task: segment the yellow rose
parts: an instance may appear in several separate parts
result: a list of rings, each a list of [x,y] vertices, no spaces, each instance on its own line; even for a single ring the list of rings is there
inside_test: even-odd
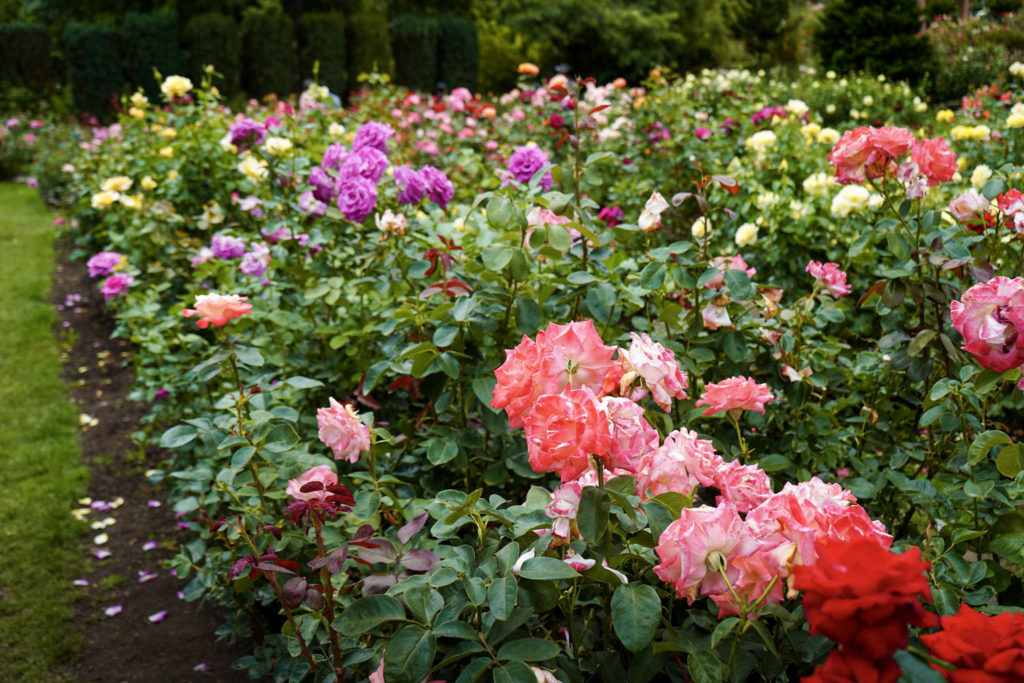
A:
[[[1015,128],[1024,126],[1024,114],[1011,114],[1007,119],[1006,124],[1008,128]]]
[[[160,157],[169,158],[173,158],[174,154],[174,150],[171,146],[167,146],[160,149],[158,153]]]
[[[838,131],[832,128],[824,128],[817,134],[817,142],[824,144],[834,144],[838,141],[840,136]]]
[[[129,108],[128,112],[129,116],[134,118],[141,119],[145,117],[145,111],[135,106]]]
[[[328,132],[331,137],[342,137],[345,133],[345,127],[337,123],[331,123],[328,128]]]
[[[266,177],[268,173],[267,168],[268,165],[266,161],[258,158],[248,153],[245,158],[238,164],[238,170],[252,180],[261,180]]]
[[[173,181],[179,179],[179,173],[176,169],[172,169],[168,171],[167,176],[168,180]]]
[[[193,87],[191,80],[185,77],[179,76],[168,76],[161,85],[161,91],[167,99],[179,98],[189,92]]]
[[[281,137],[271,136],[266,139],[264,146],[268,153],[275,156],[279,156],[290,150],[293,146],[292,142],[289,139]]]
[[[177,131],[173,128],[165,127],[160,131],[160,135],[164,138],[169,140],[177,138]]]
[[[150,190],[155,188],[159,185],[151,178],[153,177],[146,175],[140,182],[140,184],[143,189]]]
[[[695,238],[699,239],[704,237],[707,231],[708,222],[705,216],[699,216],[694,222],[691,227],[691,235]]]
[[[125,176],[116,176],[104,180],[101,184],[101,190],[108,192],[124,192],[131,188],[133,181],[129,178]]]
[[[972,186],[979,189],[992,177],[992,170],[986,165],[982,164],[977,166],[972,173],[970,181]]]
[[[142,194],[138,194],[134,195],[121,195],[119,200],[122,205],[134,210],[138,210],[143,207]]]
[[[801,133],[811,138],[815,138],[819,134],[822,129],[820,125],[814,122],[810,122],[800,128]]]
[[[113,191],[102,191],[93,195],[91,199],[91,204],[93,208],[106,208],[113,204],[119,197],[118,193]]]
[[[740,247],[747,246],[754,243],[758,236],[758,227],[752,223],[745,223],[737,229],[734,238],[735,243]]]
[[[149,102],[147,97],[141,92],[137,90],[130,98],[130,103],[136,107],[143,108],[147,106]]]
[[[952,140],[962,140],[971,139],[973,131],[972,127],[960,125],[952,126],[950,133]]]
[[[972,138],[979,141],[984,140],[988,138],[991,132],[990,128],[983,124],[973,127]]]

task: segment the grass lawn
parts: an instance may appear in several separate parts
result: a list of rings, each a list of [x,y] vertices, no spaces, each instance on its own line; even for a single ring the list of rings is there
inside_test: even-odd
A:
[[[61,681],[58,670],[74,658],[82,645],[72,628],[73,580],[82,568],[76,544],[82,526],[69,514],[85,491],[87,472],[79,463],[78,418],[61,378],[61,365],[52,327],[55,316],[47,298],[53,272],[53,218],[33,190],[20,185],[0,184],[0,349],[0,455],[0,648],[0,681]]]

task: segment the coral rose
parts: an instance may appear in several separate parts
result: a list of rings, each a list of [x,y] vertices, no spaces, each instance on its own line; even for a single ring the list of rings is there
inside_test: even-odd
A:
[[[183,315],[187,318],[200,315],[197,325],[204,330],[211,324],[218,327],[223,326],[231,320],[250,313],[253,306],[245,301],[249,298],[237,295],[223,295],[213,293],[202,295],[197,295],[195,303],[195,309],[183,309]]]
[[[744,465],[736,460],[723,464],[714,471],[712,485],[721,491],[718,502],[725,500],[734,504],[739,512],[745,513],[758,506],[770,498],[773,494],[770,481],[765,471],[755,465]]]
[[[944,138],[938,137],[914,143],[911,150],[911,161],[917,165],[920,173],[926,177],[928,186],[935,186],[942,182],[952,181],[957,169],[957,156],[950,149]]]
[[[811,260],[804,270],[809,273],[814,277],[818,284],[826,288],[833,297],[837,299],[850,294],[851,289],[846,280],[847,275],[844,271],[840,270],[838,264],[829,262],[827,263],[821,263]]]
[[[971,353],[980,365],[996,372],[1003,372],[1024,363],[1024,301],[1024,279],[999,276],[986,282],[974,285],[962,294],[962,301],[951,301],[951,317],[953,325],[964,338],[963,349]]]
[[[644,499],[668,492],[677,492],[688,496],[697,485],[714,486],[716,472],[726,463],[715,451],[711,441],[698,438],[696,432],[680,429],[667,435],[662,445],[643,456],[638,463],[636,483],[637,495]]]
[[[514,349],[506,350],[506,360],[495,372],[497,382],[489,405],[496,409],[504,408],[508,416],[510,428],[523,427],[523,420],[529,413],[538,396],[558,393],[561,389],[555,364],[556,360],[547,348],[524,335],[521,342]]]
[[[588,387],[557,394],[542,395],[538,398],[524,421],[530,466],[537,472],[557,471],[563,482],[575,479],[588,468],[590,454],[601,457],[607,456],[611,440],[610,426],[606,415],[601,410],[594,394]]]
[[[835,145],[829,155],[830,164],[836,167],[835,179],[839,183],[860,183],[866,180],[882,177],[891,161],[905,156],[911,149],[914,139],[913,135],[909,130],[892,126],[880,128],[864,127],[845,132]]]
[[[321,441],[332,449],[335,460],[345,459],[352,463],[357,462],[362,452],[370,450],[371,446],[369,428],[361,422],[357,414],[350,404],[340,404],[332,396],[329,400],[329,407],[320,408],[317,413],[318,435]]]
[[[657,432],[645,418],[643,408],[628,398],[607,396],[601,399],[601,407],[609,419],[611,431],[611,438],[607,460],[610,468],[625,470],[629,472],[635,472],[639,461],[645,454],[659,447],[659,437]]]
[[[921,636],[921,640],[933,656],[954,665],[957,669],[952,672],[938,669],[951,683],[1013,683],[1024,679],[1024,614],[1007,612],[993,616],[982,615],[964,603],[956,615],[940,617],[942,631],[933,634]]]
[[[687,376],[680,368],[672,352],[653,340],[645,333],[641,335],[631,332],[631,347],[622,354],[634,373],[644,379],[644,388],[634,390],[630,397],[638,401],[650,392],[655,403],[667,412],[671,412],[671,399],[676,398],[681,400],[686,398]]]
[[[709,406],[702,412],[706,417],[721,412],[728,412],[736,418],[742,410],[751,410],[764,414],[764,404],[774,400],[774,396],[767,385],[757,383],[752,379],[741,376],[736,376],[715,384],[708,384],[695,405],[700,406]]]
[[[828,538],[818,542],[818,562],[812,566],[798,566],[793,569],[796,589],[804,591],[803,603],[812,635],[820,633],[863,656],[877,661],[890,656],[897,650],[907,647],[909,640],[908,624],[924,628],[938,625],[938,618],[925,610],[919,598],[930,600],[930,591],[925,571],[931,567],[929,562],[921,560],[919,547],[898,556],[868,540],[846,541]]]

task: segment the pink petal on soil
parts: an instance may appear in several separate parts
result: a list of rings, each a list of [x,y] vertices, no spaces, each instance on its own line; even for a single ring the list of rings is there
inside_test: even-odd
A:
[[[144,583],[157,579],[159,574],[150,572],[144,570],[138,571],[138,583]]]
[[[148,541],[143,544],[142,548],[144,551],[148,551],[156,549],[159,545],[153,541]]]
[[[73,585],[82,587],[86,587],[90,585],[89,579],[82,578],[72,581]]]
[[[112,617],[117,615],[121,613],[123,609],[121,605],[112,605],[114,606],[107,607],[104,611],[108,617]]]
[[[163,610],[153,614],[148,617],[147,618],[150,623],[158,623],[164,620],[167,614],[167,610]]]
[[[155,499],[151,499],[147,501],[147,506],[150,508],[156,508],[161,506],[161,502]]]
[[[98,559],[105,559],[111,556],[111,551],[104,549],[98,549],[94,550],[92,554]]]

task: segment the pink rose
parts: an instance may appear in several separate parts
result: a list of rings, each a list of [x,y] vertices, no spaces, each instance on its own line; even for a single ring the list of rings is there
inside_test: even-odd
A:
[[[556,471],[564,482],[574,479],[587,469],[590,455],[605,457],[610,446],[611,436],[609,422],[601,410],[594,393],[588,388],[565,391],[560,394],[548,394],[539,397],[524,421],[530,466],[537,472]]]
[[[643,408],[628,398],[606,396],[601,399],[601,408],[606,414],[610,422],[611,438],[607,461],[611,468],[635,472],[638,460],[648,452],[659,447],[659,437],[657,431],[645,420]]]
[[[726,270],[743,270],[749,277],[753,277],[757,271],[752,267],[748,266],[741,255],[736,255],[731,257],[717,257],[713,259],[712,265],[719,267],[719,273],[706,282],[704,286],[708,288],[721,288],[724,284],[724,274]]]
[[[636,373],[644,380],[645,387],[635,390],[631,397],[635,400],[640,400],[650,391],[652,398],[657,405],[667,412],[671,412],[671,398],[677,398],[681,400],[687,397],[685,390],[688,386],[686,373],[681,371],[673,353],[651,339],[646,333],[641,335],[631,332],[631,347],[622,355]]]
[[[964,338],[963,349],[971,353],[980,365],[998,373],[1024,364],[1024,307],[1024,279],[999,276],[985,283],[978,283],[963,293],[961,301],[951,301],[951,316],[953,325]]]
[[[911,151],[914,140],[913,134],[909,130],[892,126],[880,128],[863,127],[848,131],[838,141],[829,155],[830,164],[836,167],[836,181],[842,184],[864,182],[867,178],[875,179],[883,176],[891,161],[899,159]]]
[[[770,481],[765,471],[755,465],[744,465],[737,461],[725,463],[714,473],[714,481],[713,485],[721,491],[721,495],[717,497],[717,502],[727,501],[734,504],[739,512],[745,513],[758,506],[773,495]]]
[[[913,144],[911,151],[911,161],[917,165],[919,172],[927,178],[929,186],[935,186],[942,182],[948,182],[952,180],[957,168],[957,156],[950,149],[943,137],[922,140]]]
[[[752,379],[741,376],[736,376],[715,384],[706,385],[703,393],[695,404],[697,406],[709,406],[702,412],[706,417],[720,412],[750,410],[764,414],[764,404],[774,400],[773,394],[767,385],[757,383]]]
[[[287,485],[286,492],[294,498],[305,500],[316,500],[325,501],[328,495],[326,488],[338,483],[338,477],[329,465],[319,465],[308,470],[296,478],[290,479]],[[311,483],[320,483],[320,489],[302,492],[301,488]]]
[[[735,507],[726,502],[716,507],[703,506],[681,510],[681,517],[672,523],[662,532],[655,550],[660,560],[653,570],[662,580],[674,585],[677,595],[692,604],[698,593],[708,595],[728,593],[728,585],[715,566],[723,566],[731,584],[739,572],[734,565],[735,559],[753,554],[761,545],[740,517]]]
[[[247,297],[236,295],[221,295],[213,293],[196,296],[195,309],[183,309],[183,315],[187,318],[199,315],[200,317],[196,324],[202,329],[206,329],[211,323],[215,326],[223,326],[231,320],[251,312],[252,304],[246,303]]]
[[[552,527],[552,534],[564,539],[570,539],[573,522],[576,518],[582,492],[582,486],[577,482],[568,482],[557,487],[551,496],[550,502],[545,508],[545,515],[553,520]]]
[[[121,294],[129,286],[135,282],[134,276],[123,273],[115,273],[104,280],[101,286],[101,291],[106,301],[109,300]]]
[[[715,486],[715,473],[724,465],[724,461],[715,451],[711,441],[698,438],[696,432],[681,429],[668,434],[660,447],[650,451],[640,459],[636,472],[636,494],[645,500],[667,492],[677,492],[688,496],[697,485]]]
[[[560,387],[569,387],[573,389],[588,387],[599,395],[605,379],[612,367],[611,360],[617,349],[613,346],[606,346],[600,337],[592,320],[587,320],[560,325],[552,323],[537,335],[537,342],[549,350],[556,359],[559,370],[558,379]]]
[[[791,544],[781,544],[773,547],[763,546],[749,556],[734,557],[729,563],[730,575],[730,582],[737,597],[747,606],[756,602],[768,591],[764,604],[780,604],[784,597],[784,582],[776,579],[786,575],[794,549]],[[731,615],[740,616],[742,606],[737,604],[732,592],[728,591],[721,593],[717,593],[710,596],[719,608],[719,618]]]
[[[555,358],[548,349],[524,335],[522,341],[513,350],[506,350],[506,360],[495,372],[497,383],[493,392],[493,398],[489,405],[496,409],[505,408],[509,421],[509,426],[514,428],[523,426],[525,418],[529,413],[538,397],[544,394],[555,394],[561,390],[555,366]]]
[[[971,219],[983,216],[985,212],[990,206],[990,201],[975,190],[971,189],[952,200],[948,206],[951,213],[961,222],[965,222]]]
[[[323,443],[332,449],[335,460],[347,459],[351,464],[357,462],[362,452],[370,450],[371,446],[369,428],[361,422],[358,415],[350,404],[340,404],[331,396],[329,407],[321,408],[317,411],[318,435]]]
[[[805,271],[811,274],[820,286],[826,287],[831,295],[837,299],[849,294],[852,290],[846,282],[847,275],[844,271],[840,270],[838,264],[829,262],[827,263],[821,263],[811,260],[806,267]]]
[[[891,159],[899,159],[911,151],[914,140],[914,135],[910,130],[894,126],[886,126],[881,128],[870,128],[871,133],[870,140],[872,147],[881,154]]]
[[[722,327],[732,327],[733,324],[729,315],[726,307],[717,305],[709,302],[701,312],[704,328],[714,331]]]

